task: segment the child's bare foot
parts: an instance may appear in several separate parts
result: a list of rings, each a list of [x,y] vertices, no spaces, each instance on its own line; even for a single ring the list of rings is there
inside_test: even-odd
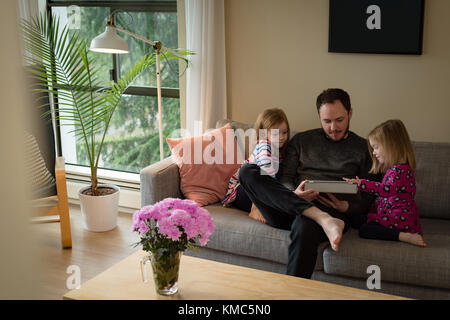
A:
[[[409,243],[415,245],[423,247],[426,247],[427,245],[424,241],[422,236],[421,235],[417,233],[415,234],[404,232],[400,232],[399,236],[399,240],[403,242]]]
[[[263,215],[261,213],[256,207],[253,203],[249,216],[249,217],[253,219],[261,222],[266,224],[267,222]]]
[[[343,231],[345,224],[341,219],[333,218],[334,217],[329,217],[323,221],[322,225],[321,225],[325,232],[330,242],[331,246],[334,251],[338,251],[339,247],[339,244],[341,240]]]

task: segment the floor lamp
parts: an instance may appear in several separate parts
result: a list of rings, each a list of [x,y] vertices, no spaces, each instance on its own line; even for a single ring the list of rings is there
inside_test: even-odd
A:
[[[156,54],[157,82],[157,96],[158,102],[159,124],[160,157],[162,161],[164,157],[163,146],[162,113],[161,85],[160,68],[160,50],[166,50],[172,54],[180,58],[185,59],[185,58],[168,48],[162,46],[161,42],[157,41],[154,42],[126,30],[115,25],[113,15],[111,15],[108,23],[107,23],[105,32],[97,36],[91,41],[90,50],[95,52],[110,53],[123,54],[129,52],[127,42],[116,34],[116,30],[120,31],[142,41],[151,44]]]

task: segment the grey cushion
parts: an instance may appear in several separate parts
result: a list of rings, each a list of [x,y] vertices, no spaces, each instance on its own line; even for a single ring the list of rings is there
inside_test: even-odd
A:
[[[235,121],[227,119],[221,119],[223,120],[218,120],[216,124],[216,128],[218,128],[222,127],[228,123],[231,123],[231,125],[234,130],[239,129],[247,130],[253,127],[252,124],[249,124]]]
[[[228,123],[230,123],[233,129],[234,130],[238,129],[242,129],[244,132],[249,129],[253,128],[253,125],[251,124],[244,123],[231,120],[227,119],[221,119],[223,120],[218,120],[216,123],[216,128],[219,128],[224,126]],[[249,157],[250,151],[255,146],[251,144],[249,140],[249,136],[245,136],[245,139],[242,139],[243,137],[239,136],[241,139],[238,139],[238,145],[240,149],[241,150],[245,150],[245,156],[246,160]],[[290,138],[292,138],[297,132],[295,131],[291,131]]]
[[[421,219],[424,239],[428,246],[424,248],[401,242],[365,239],[359,238],[358,231],[353,229],[346,233],[342,239],[339,252],[335,252],[328,248],[323,251],[324,272],[328,274],[368,279],[367,269],[368,265],[379,265],[381,273],[381,281],[388,281],[450,289],[450,221],[433,219]]]
[[[283,264],[287,264],[288,259],[289,231],[274,228],[252,219],[248,217],[247,213],[237,209],[231,208],[226,208],[218,204],[214,204],[205,207],[210,213],[214,220],[215,229],[207,245],[208,248],[243,256],[258,258]],[[324,242],[319,248],[319,253],[315,269],[322,270],[323,266],[321,260],[323,249],[328,246],[328,242]]]
[[[428,287],[389,282],[387,281],[381,281],[381,289],[372,289],[373,291],[383,293],[416,299],[450,299],[450,290],[446,289],[441,289],[433,287]],[[367,287],[367,279],[360,279],[348,277],[330,275],[320,271],[314,271],[312,278],[313,280],[329,282],[350,287],[369,290]]]
[[[216,123],[216,128],[219,128],[224,126],[228,123],[230,123],[233,130],[242,129],[245,135],[245,131],[252,128],[252,125],[234,121],[226,119],[221,119],[223,120],[218,120]],[[244,151],[245,157],[245,159],[247,159],[249,155],[250,148],[251,148],[248,136],[237,136],[237,141],[240,152]]]
[[[441,218],[450,220],[450,143],[413,142],[416,160],[416,165],[415,174],[417,191],[416,194],[416,202],[418,206],[420,217]]]

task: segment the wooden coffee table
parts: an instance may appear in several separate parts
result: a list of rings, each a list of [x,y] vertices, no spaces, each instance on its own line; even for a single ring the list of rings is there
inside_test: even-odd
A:
[[[139,260],[147,253],[143,251],[138,251],[99,275],[81,285],[80,289],[75,289],[65,294],[63,299],[105,299],[110,300],[123,299],[176,300],[180,299],[193,300],[294,300],[302,299],[312,300],[345,300],[406,299],[406,298],[317,281],[228,264],[182,255],[179,279],[179,291],[175,296],[167,297],[156,294],[152,277],[151,269],[148,265],[149,282],[142,283]]]

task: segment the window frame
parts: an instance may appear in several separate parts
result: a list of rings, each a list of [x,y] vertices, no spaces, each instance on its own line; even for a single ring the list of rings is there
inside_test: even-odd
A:
[[[106,7],[110,9],[110,14],[117,10],[124,10],[128,12],[177,12],[177,0],[159,1],[102,1],[50,0],[46,0],[46,9],[47,13],[51,13],[53,7],[68,7],[72,5],[83,7]],[[139,174],[113,169],[99,168],[103,174],[104,179],[123,180],[120,178],[124,174],[127,176],[129,181],[139,182]],[[157,97],[157,88],[152,86],[131,86],[123,93],[127,95]],[[113,65],[111,71],[111,80],[116,82],[119,77],[120,67],[119,54],[111,54],[113,61]],[[87,175],[86,166],[78,164],[68,164],[69,168],[69,174],[81,177]],[[180,98],[180,88],[173,88],[161,87],[161,94],[162,98]],[[62,148],[60,124],[56,122],[55,129],[55,135],[57,151],[57,156],[62,156]],[[53,98],[57,101],[57,97]]]

